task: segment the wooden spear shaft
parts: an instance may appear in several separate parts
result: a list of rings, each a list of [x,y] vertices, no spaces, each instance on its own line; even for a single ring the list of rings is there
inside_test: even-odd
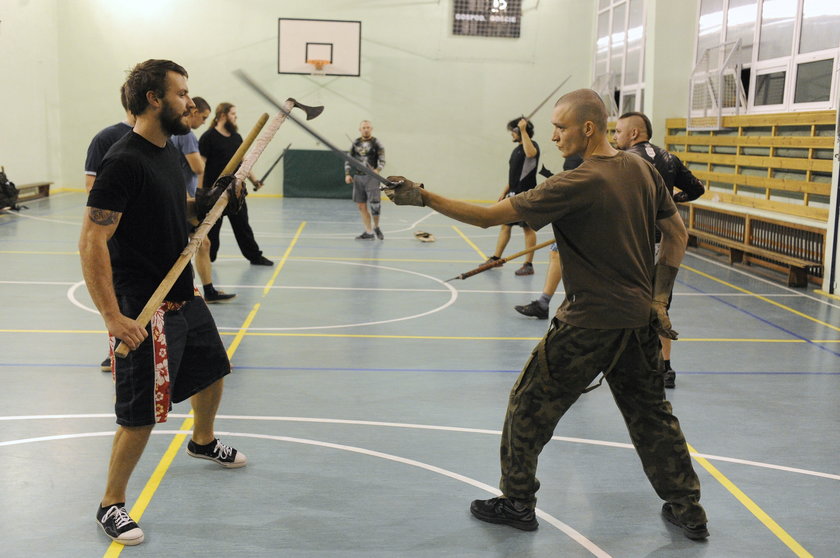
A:
[[[143,328],[147,325],[156,311],[161,305],[172,287],[177,280],[212,227],[223,213],[228,202],[229,193],[225,190],[207,215],[158,287],[151,296],[136,320]],[[268,119],[268,115],[264,113],[259,119],[243,142],[231,158],[219,176],[231,175],[236,169]],[[125,358],[130,351],[129,346],[121,342],[115,350],[115,355],[120,358]]]
[[[446,282],[452,281],[458,279],[464,280],[465,279],[492,268],[498,267],[511,260],[530,253],[550,245],[556,241],[554,240],[549,240],[532,247],[515,253],[505,258],[486,263],[476,268],[461,274],[445,281]]]

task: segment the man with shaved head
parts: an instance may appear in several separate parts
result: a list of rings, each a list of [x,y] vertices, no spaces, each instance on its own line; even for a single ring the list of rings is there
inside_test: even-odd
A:
[[[618,148],[640,156],[655,166],[676,202],[690,202],[702,196],[705,191],[703,184],[687,169],[678,157],[651,143],[652,131],[651,122],[645,114],[638,112],[628,112],[619,117],[616,126],[614,141]],[[674,389],[676,373],[671,366],[671,338],[661,337],[663,360],[663,376],[666,388]],[[661,235],[657,229],[656,234],[657,248]],[[670,294],[666,310],[669,310],[672,296]],[[674,193],[674,187],[680,188],[680,192]]]
[[[647,477],[663,501],[662,517],[681,528],[687,538],[700,540],[709,536],[705,512],[700,503],[700,487],[681,428],[666,398],[660,366],[659,334],[677,338],[664,309],[685,249],[687,233],[666,186],[656,169],[639,157],[614,149],[607,140],[607,111],[596,91],[579,89],[562,97],[555,106],[551,120],[554,130],[552,139],[564,156],[581,155],[584,162],[574,170],[552,176],[532,190],[502,200],[491,206],[481,206],[447,198],[424,189],[422,185],[398,176],[388,178],[402,185],[385,193],[398,205],[427,206],[451,218],[483,228],[522,220],[535,230],[551,223],[563,266],[566,296],[543,339],[532,352],[510,394],[501,443],[501,497],[471,502],[471,512],[477,519],[530,531],[536,529],[537,458],[563,415],[580,396],[606,381],[625,421]],[[663,234],[658,262],[654,256],[654,230],[657,226]],[[587,387],[602,372],[604,377],[594,386]]]

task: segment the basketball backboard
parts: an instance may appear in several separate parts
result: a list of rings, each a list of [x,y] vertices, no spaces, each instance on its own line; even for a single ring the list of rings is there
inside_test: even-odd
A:
[[[360,76],[361,21],[278,18],[278,74],[313,74],[314,66],[310,61],[326,61],[319,73],[325,75],[348,76]]]

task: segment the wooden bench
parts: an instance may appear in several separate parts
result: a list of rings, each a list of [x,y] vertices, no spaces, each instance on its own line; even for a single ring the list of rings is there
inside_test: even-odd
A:
[[[17,187],[19,194],[18,202],[21,202],[48,197],[50,186],[53,182],[36,182],[19,185]]]
[[[742,263],[750,263],[748,259],[745,260],[745,254],[751,254],[772,261],[782,263],[788,267],[788,280],[786,284],[790,287],[803,288],[808,286],[809,268],[821,268],[822,264],[818,262],[809,261],[750,245],[745,243],[724,238],[716,234],[689,228],[689,246],[697,247],[699,238],[727,248],[729,252],[729,264]]]

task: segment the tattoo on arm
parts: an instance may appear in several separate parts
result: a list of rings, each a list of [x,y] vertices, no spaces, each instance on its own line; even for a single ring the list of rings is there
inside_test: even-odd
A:
[[[91,207],[89,210],[89,217],[92,222],[99,225],[106,226],[112,225],[118,222],[121,214],[115,211],[95,208]]]

